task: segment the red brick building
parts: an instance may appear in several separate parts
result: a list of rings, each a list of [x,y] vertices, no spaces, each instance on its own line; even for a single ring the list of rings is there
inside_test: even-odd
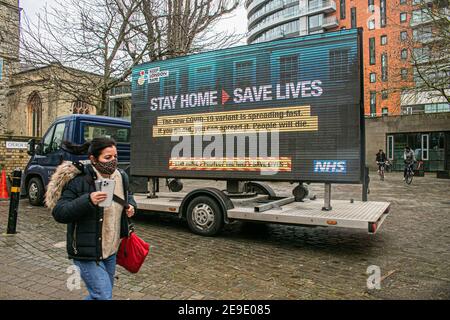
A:
[[[422,17],[418,16],[417,7],[421,0],[274,0],[247,0],[245,4],[248,14],[248,43],[255,43],[288,37],[339,30],[339,29],[361,27],[364,31],[364,77],[365,115],[370,116],[380,116],[384,114],[397,115],[404,113],[401,106],[402,96],[402,89],[414,86],[413,68],[410,62],[410,55],[411,39],[414,27],[421,27]],[[414,15],[416,21],[410,21]]]
[[[387,114],[396,115],[401,113],[401,88],[413,86],[413,70],[409,60],[409,40],[413,34],[410,25],[413,7],[410,0],[340,0],[336,13],[339,20],[339,28],[345,28],[360,27],[364,29],[364,38],[363,42],[364,52],[364,78],[365,114],[376,116]]]

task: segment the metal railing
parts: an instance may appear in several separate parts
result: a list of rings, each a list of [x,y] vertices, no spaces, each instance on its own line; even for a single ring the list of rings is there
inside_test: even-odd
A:
[[[328,16],[330,17],[325,17],[322,24],[323,28],[337,27],[339,25],[338,18],[335,16]]]

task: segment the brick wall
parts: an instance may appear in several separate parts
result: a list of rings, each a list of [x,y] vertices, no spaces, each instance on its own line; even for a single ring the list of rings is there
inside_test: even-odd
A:
[[[8,177],[15,168],[25,169],[30,157],[27,153],[27,149],[6,149],[6,141],[23,142],[29,142],[27,141],[33,137],[15,136],[8,136],[0,135],[0,169],[5,169]]]

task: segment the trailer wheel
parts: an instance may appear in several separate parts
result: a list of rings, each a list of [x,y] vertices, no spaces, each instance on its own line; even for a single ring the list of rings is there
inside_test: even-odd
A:
[[[44,194],[45,192],[43,184],[40,178],[36,177],[32,178],[28,184],[27,192],[29,201],[31,205],[36,206],[42,206],[43,204],[44,198]]]
[[[189,228],[193,233],[205,236],[213,236],[220,232],[223,226],[223,213],[216,201],[211,198],[207,196],[200,196],[195,198],[191,201],[187,207],[187,212],[186,216]]]

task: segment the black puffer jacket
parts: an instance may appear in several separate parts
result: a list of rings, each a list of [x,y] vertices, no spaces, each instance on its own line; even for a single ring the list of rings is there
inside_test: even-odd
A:
[[[85,260],[93,260],[98,261],[102,259],[102,240],[103,208],[93,204],[90,199],[90,193],[95,191],[95,186],[94,182],[98,177],[90,164],[83,165],[66,162],[55,172],[56,177],[52,176],[52,180],[58,179],[58,170],[63,171],[65,166],[67,172],[67,168],[72,171],[75,166],[78,174],[65,184],[58,181],[59,185],[51,181],[47,190],[47,194],[50,193],[46,200],[47,205],[51,208],[54,219],[58,222],[67,224],[67,251],[70,259]],[[129,185],[129,180],[127,175],[122,169],[118,169],[122,176],[124,189],[125,201],[136,208],[136,204],[134,199],[132,193],[128,191]],[[126,215],[126,209],[124,208],[121,219],[121,238],[128,235],[129,227],[128,218]],[[53,208],[49,203],[55,202],[54,198],[60,191],[60,196]],[[60,190],[51,190],[59,187],[63,188]],[[68,173],[62,173],[67,179]]]

